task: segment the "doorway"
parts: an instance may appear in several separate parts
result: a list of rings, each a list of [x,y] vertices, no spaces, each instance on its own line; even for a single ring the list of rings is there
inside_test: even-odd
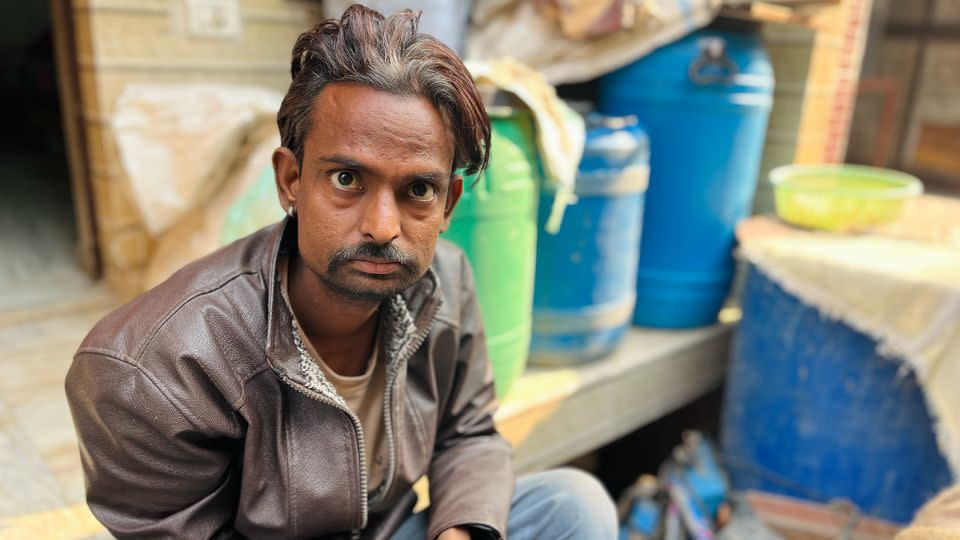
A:
[[[0,312],[27,310],[71,300],[91,289],[96,273],[94,247],[78,241],[80,237],[92,238],[92,215],[87,204],[82,216],[78,216],[76,201],[89,201],[89,190],[76,180],[86,177],[82,163],[74,163],[82,146],[64,134],[71,121],[79,127],[79,115],[64,122],[64,99],[78,103],[71,32],[63,24],[57,12],[65,13],[55,0],[51,2],[22,2],[8,8],[0,21],[0,92],[6,99],[0,101],[3,121],[0,125],[0,281]]]

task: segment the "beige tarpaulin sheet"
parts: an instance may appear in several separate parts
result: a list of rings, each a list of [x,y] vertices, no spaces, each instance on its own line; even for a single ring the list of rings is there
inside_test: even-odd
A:
[[[590,80],[629,63],[658,47],[680,38],[712,21],[724,1],[715,0],[475,0],[467,42],[466,59],[483,60],[511,57],[542,73],[551,84]]]
[[[226,176],[220,188],[206,201],[185,213],[157,239],[156,247],[144,277],[144,288],[148,289],[162,282],[185,264],[210,253],[226,243],[225,229],[228,225],[227,214],[240,198],[248,194],[254,185],[271,167],[271,154],[281,144],[275,123],[264,121],[250,136],[248,142],[238,148],[233,160],[225,165]],[[245,234],[277,221],[285,215],[274,189],[244,209]]]
[[[939,446],[955,475],[960,475],[960,314],[960,201],[924,196],[910,207],[899,222],[869,234],[847,235],[810,232],[793,229],[771,218],[755,217],[741,224],[737,232],[744,257],[786,290],[808,304],[817,307],[825,316],[841,321],[876,340],[880,354],[903,360],[915,373],[935,421]]]
[[[910,526],[897,535],[895,540],[960,540],[960,485],[954,485],[939,494],[920,509]]]
[[[112,127],[118,144],[121,161],[131,187],[131,192],[149,233],[155,237],[172,225],[187,212],[209,198],[223,182],[227,167],[233,160],[238,149],[255,127],[274,119],[282,98],[281,94],[264,88],[219,84],[179,84],[173,85],[139,84],[128,86],[118,100],[112,120]]]

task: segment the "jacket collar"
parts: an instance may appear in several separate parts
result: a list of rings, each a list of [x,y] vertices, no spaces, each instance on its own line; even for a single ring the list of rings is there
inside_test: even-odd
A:
[[[280,255],[288,253],[296,241],[296,224],[289,218],[284,218],[271,235],[266,249],[261,271],[266,281],[267,322],[268,328],[265,349],[268,364],[282,377],[316,391],[315,374],[301,360],[294,336],[292,315],[281,294],[277,265]],[[430,267],[423,277],[403,292],[385,301],[382,306],[382,341],[388,369],[395,369],[401,361],[410,357],[423,342],[430,330],[436,313],[442,302],[442,293],[437,275]]]

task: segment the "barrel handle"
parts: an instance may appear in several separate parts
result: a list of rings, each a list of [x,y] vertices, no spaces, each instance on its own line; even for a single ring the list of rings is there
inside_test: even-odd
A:
[[[694,83],[702,85],[719,84],[731,84],[738,71],[737,66],[726,54],[726,42],[721,38],[709,37],[699,39],[700,56],[689,66],[689,76]],[[703,73],[704,68],[712,66],[724,68],[724,72],[711,74]]]

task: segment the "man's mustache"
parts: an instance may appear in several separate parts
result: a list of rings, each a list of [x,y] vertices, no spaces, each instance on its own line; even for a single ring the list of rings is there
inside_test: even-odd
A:
[[[398,264],[414,274],[418,266],[416,258],[402,251],[394,244],[381,245],[374,243],[365,243],[354,247],[341,248],[334,253],[329,261],[328,268],[330,272],[352,260],[360,258],[374,258]]]

